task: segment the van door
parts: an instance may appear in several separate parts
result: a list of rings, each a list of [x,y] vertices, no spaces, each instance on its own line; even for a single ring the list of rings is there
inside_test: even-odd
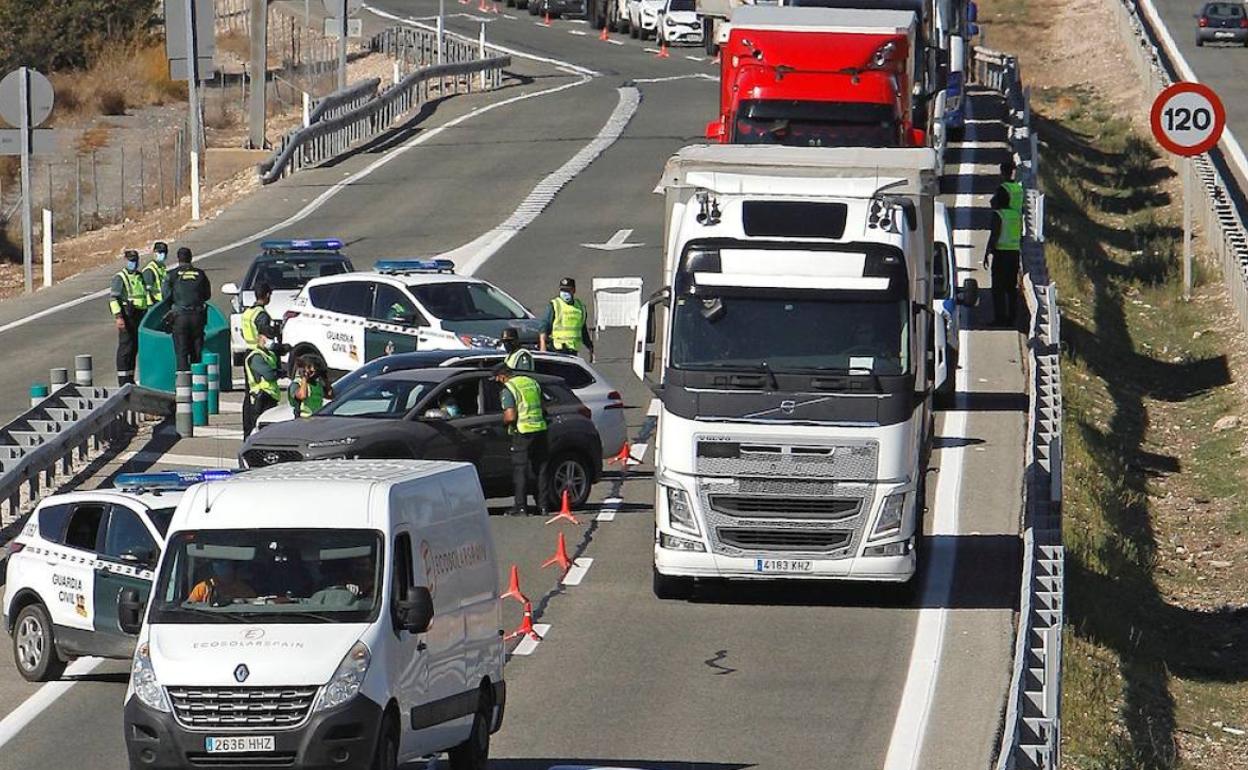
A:
[[[425,749],[426,744],[411,717],[430,700],[428,682],[428,661],[427,646],[423,639],[424,634],[414,634],[399,628],[392,611],[391,621],[396,639],[394,644],[395,656],[389,661],[399,703],[401,727],[400,757],[428,753]],[[403,528],[395,531],[393,538],[393,559],[391,569],[390,601],[392,607],[407,599],[416,584],[416,571],[411,535]]]
[[[461,605],[464,599],[463,563],[471,554],[465,547],[461,525],[455,518],[434,521],[420,530],[415,543],[416,574],[418,583],[423,581],[433,598],[434,612],[433,621],[423,638],[424,646],[421,653],[427,658],[428,686],[426,703],[411,713],[413,726],[425,733],[424,739],[432,746],[443,748],[460,743],[466,738],[470,716],[475,709],[474,692],[466,692],[464,621]],[[428,484],[429,498],[413,501],[417,506],[434,505],[439,510],[447,510],[448,503],[439,485]]]
[[[138,591],[141,602],[146,603],[154,577],[153,569],[159,559],[160,551],[155,539],[138,513],[126,507],[114,504],[110,509],[101,547],[95,567],[94,606],[94,626],[98,638],[92,649],[103,655],[126,657],[134,652],[135,637],[127,634],[120,629],[118,617],[118,600],[123,589],[132,588]]]

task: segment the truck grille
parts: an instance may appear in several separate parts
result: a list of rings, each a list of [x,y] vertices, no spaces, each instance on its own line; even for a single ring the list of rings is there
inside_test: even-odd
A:
[[[184,726],[192,728],[245,728],[252,727],[287,728],[299,725],[306,719],[317,691],[317,687],[269,687],[257,688],[203,687],[197,688],[171,687],[167,689],[177,721]]]
[[[817,529],[782,529],[736,528],[721,527],[716,531],[721,542],[746,550],[789,551],[799,552],[817,552],[833,550],[846,545],[852,536],[852,532]]]
[[[856,481],[867,482],[875,479],[878,461],[878,443],[874,441],[844,442],[833,445],[810,445],[797,442],[751,443],[718,440],[697,436],[695,464],[698,475],[721,477],[774,479],[779,478],[812,480]]]
[[[248,468],[258,468],[288,462],[297,462],[303,460],[302,454],[296,450],[278,449],[254,448],[247,451],[243,454],[244,462]]]
[[[814,518],[833,521],[856,516],[861,508],[861,499],[773,497],[760,497],[729,495],[709,495],[709,506],[716,511],[732,517],[768,518],[772,517],[798,519]]]

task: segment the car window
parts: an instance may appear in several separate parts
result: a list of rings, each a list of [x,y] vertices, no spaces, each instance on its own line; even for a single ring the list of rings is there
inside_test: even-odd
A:
[[[671,11],[696,11],[695,0],[669,0],[668,9]]]
[[[156,550],[156,544],[143,522],[135,512],[120,506],[113,506],[108,522],[101,555],[119,560],[125,556],[146,555],[148,559]]]
[[[373,283],[366,281],[345,281],[347,282],[316,286],[309,289],[309,296],[315,308],[362,318],[370,315],[372,309]]]
[[[149,510],[148,517],[157,530],[162,536],[166,535],[174,513],[176,509],[172,507]]]
[[[537,373],[561,377],[570,388],[575,389],[587,387],[595,382],[593,376],[584,368],[575,364],[539,358],[534,361]]]
[[[39,511],[38,526],[40,536],[47,541],[55,543],[63,543],[67,524],[72,506],[67,504],[47,506]]]
[[[414,304],[406,294],[397,288],[388,284],[377,284],[373,309],[370,318],[392,322],[400,322],[415,315],[417,322],[413,325],[427,325],[420,316]]]
[[[437,283],[409,287],[417,300],[435,317],[447,321],[498,320],[516,320],[528,318],[528,313],[523,307],[489,284],[464,282],[460,283]]]
[[[415,572],[410,534],[400,532],[394,539],[394,557],[392,577],[392,596],[395,603],[408,600],[415,585]]]
[[[426,409],[426,415],[430,412],[438,412],[443,418],[452,419],[467,417],[474,417],[480,415],[480,380],[475,379],[461,382],[449,386],[433,396]]]
[[[312,278],[338,275],[350,271],[350,265],[343,258],[299,258],[263,260],[255,263],[244,286],[244,290],[251,290],[258,282],[266,282],[273,290],[290,291],[301,289]]]
[[[933,294],[936,299],[945,299],[949,297],[950,281],[948,266],[948,250],[946,244],[938,241],[935,245],[935,252],[933,266]]]
[[[64,541],[65,545],[89,551],[96,551],[100,526],[104,517],[106,505],[98,503],[86,503],[75,505],[69,519]]]
[[[1239,4],[1221,3],[1216,3],[1206,6],[1205,15],[1222,18],[1241,18],[1244,14],[1243,9]]]
[[[321,414],[345,417],[394,418],[405,416],[436,383],[401,380],[366,380],[332,402]]]

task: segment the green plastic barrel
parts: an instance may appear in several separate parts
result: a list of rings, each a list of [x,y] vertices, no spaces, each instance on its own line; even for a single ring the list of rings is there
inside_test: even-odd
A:
[[[139,384],[145,387],[173,393],[175,389],[175,360],[172,337],[162,329],[162,321],[169,308],[169,301],[165,300],[151,308],[145,315],[140,325],[137,370]],[[233,389],[233,378],[230,363],[230,332],[228,318],[213,305],[209,305],[205,336],[204,352],[214,352],[219,356],[220,368],[220,390],[229,391]]]

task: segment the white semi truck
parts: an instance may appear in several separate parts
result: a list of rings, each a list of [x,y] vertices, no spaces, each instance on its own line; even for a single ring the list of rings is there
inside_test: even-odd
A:
[[[937,190],[936,155],[930,148],[884,149],[717,145],[687,147],[668,161],[662,182],[666,197],[664,286],[643,305],[633,359],[636,376],[650,379],[660,397],[655,458],[657,487],[654,590],[662,599],[688,596],[696,578],[822,578],[907,583],[915,576],[932,421],[933,202]]]

